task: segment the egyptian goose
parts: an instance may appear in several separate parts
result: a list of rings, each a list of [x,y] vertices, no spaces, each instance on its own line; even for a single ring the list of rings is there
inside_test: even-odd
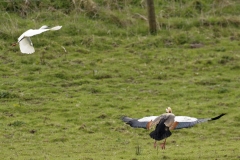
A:
[[[136,128],[140,128],[149,129],[153,126],[157,125],[156,126],[155,130],[150,133],[150,137],[154,139],[155,139],[154,146],[156,149],[156,141],[160,140],[165,139],[161,146],[162,149],[165,149],[166,139],[167,137],[171,136],[171,134],[170,130],[186,128],[192,127],[196,124],[205,122],[219,119],[221,117],[226,114],[222,114],[216,117],[212,118],[197,118],[185,116],[175,116],[172,112],[172,110],[169,106],[166,110],[167,113],[165,113],[159,116],[154,116],[144,117],[140,119],[136,119],[128,117],[123,117],[122,120],[132,127]]]

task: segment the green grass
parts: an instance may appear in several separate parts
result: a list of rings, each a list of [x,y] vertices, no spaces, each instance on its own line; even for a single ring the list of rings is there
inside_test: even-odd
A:
[[[142,8],[139,1],[94,1],[97,8],[93,8],[77,1],[76,6],[63,4],[59,1],[51,2],[47,0],[39,4],[32,3],[36,13],[29,9],[22,15],[20,2],[14,4],[19,7],[16,11],[10,4],[6,10],[6,3],[1,3],[0,46],[0,127],[0,144],[1,150],[0,159],[79,159],[83,160],[100,159],[126,159],[133,160],[172,159],[179,160],[216,159],[220,160],[229,159],[235,160],[240,159],[239,141],[240,117],[239,112],[240,101],[239,74],[240,68],[239,17],[239,3],[235,1],[223,1],[218,5],[213,5],[215,1],[155,1],[158,25],[158,32],[156,36],[149,35],[147,22],[136,16],[136,13],[146,17],[146,8]],[[149,131],[131,128],[123,123],[120,118],[124,115],[137,118],[153,115],[161,115],[167,107],[171,107],[176,115],[184,115],[202,118],[213,117],[223,113],[228,114],[217,121],[197,125],[193,128],[174,131],[171,137],[167,141],[166,150],[153,149],[153,140],[149,136]],[[36,53],[29,55],[21,54],[19,48],[11,46],[24,31],[31,28],[38,28],[45,24],[53,26],[62,24],[62,29],[58,31],[45,33],[32,38]],[[198,2],[204,8],[199,8]]]

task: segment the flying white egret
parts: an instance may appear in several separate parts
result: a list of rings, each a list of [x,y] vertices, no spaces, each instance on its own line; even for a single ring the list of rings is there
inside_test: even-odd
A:
[[[30,38],[31,37],[35,35],[37,35],[50,30],[58,30],[62,28],[62,26],[56,26],[51,28],[47,28],[49,27],[45,25],[40,28],[38,29],[30,29],[25,32],[18,38],[18,42],[16,43],[12,45],[14,46],[18,43],[19,43],[20,48],[21,52],[27,54],[31,54],[35,52],[35,50],[33,46],[33,44]]]
[[[226,114],[222,114],[216,117],[212,118],[197,118],[185,116],[176,116],[172,114],[172,110],[169,106],[166,110],[167,113],[165,113],[159,116],[154,116],[144,117],[140,119],[133,118],[127,117],[123,117],[122,120],[127,124],[134,128],[140,128],[149,129],[153,126],[156,125],[156,129],[150,133],[150,137],[154,139],[155,139],[154,147],[156,147],[156,141],[160,140],[165,139],[161,146],[162,149],[165,149],[166,139],[166,138],[171,136],[171,134],[170,130],[186,128],[192,127],[196,124],[205,122],[219,119],[221,117]]]

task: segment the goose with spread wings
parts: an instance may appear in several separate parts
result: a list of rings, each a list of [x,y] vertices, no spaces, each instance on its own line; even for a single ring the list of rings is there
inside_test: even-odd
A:
[[[197,124],[200,123],[206,122],[219,119],[220,118],[226,114],[222,114],[216,117],[212,118],[197,118],[185,116],[175,116],[172,112],[172,110],[169,106],[166,110],[167,113],[165,113],[159,116],[154,116],[144,117],[140,119],[133,118],[127,117],[126,116],[121,119],[127,124],[134,128],[140,128],[149,129],[154,126],[156,125],[156,126],[155,130],[150,133],[150,137],[154,139],[155,139],[154,147],[156,147],[156,142],[165,139],[161,146],[162,149],[165,149],[166,139],[167,137],[171,136],[171,134],[170,130],[180,129],[184,128],[188,128],[192,127]]]

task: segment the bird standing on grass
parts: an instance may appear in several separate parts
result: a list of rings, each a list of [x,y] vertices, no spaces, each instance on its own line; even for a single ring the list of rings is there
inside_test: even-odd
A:
[[[33,46],[33,44],[30,38],[31,37],[35,35],[37,35],[50,30],[58,30],[62,28],[62,26],[56,26],[51,28],[47,28],[49,27],[45,25],[40,28],[38,29],[30,29],[25,32],[18,38],[18,42],[17,43],[14,43],[13,46],[14,46],[18,43],[19,43],[20,48],[21,52],[27,54],[31,54],[35,52],[35,50]]]
[[[166,110],[167,113],[163,114],[159,116],[154,116],[144,117],[140,119],[136,119],[127,117],[123,117],[122,120],[127,124],[134,128],[141,128],[148,129],[148,130],[152,127],[156,125],[156,126],[155,130],[150,133],[150,137],[154,139],[155,139],[154,146],[155,149],[157,145],[156,142],[165,139],[163,143],[161,144],[160,144],[162,149],[165,149],[166,139],[167,138],[171,136],[171,134],[170,130],[186,128],[192,127],[196,124],[218,119],[224,115],[226,114],[222,114],[216,117],[212,118],[197,118],[185,116],[175,116],[172,112],[172,110],[169,106]]]

